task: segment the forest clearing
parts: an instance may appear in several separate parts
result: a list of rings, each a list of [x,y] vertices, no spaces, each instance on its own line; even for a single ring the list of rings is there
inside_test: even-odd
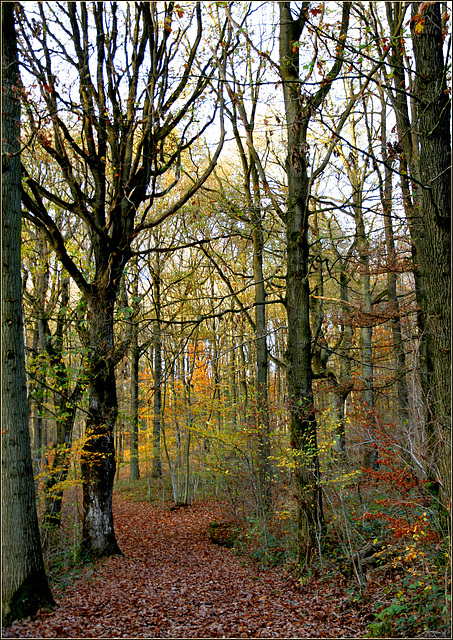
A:
[[[451,620],[451,4],[444,2],[2,2],[2,626],[9,637],[188,637],[450,637]]]

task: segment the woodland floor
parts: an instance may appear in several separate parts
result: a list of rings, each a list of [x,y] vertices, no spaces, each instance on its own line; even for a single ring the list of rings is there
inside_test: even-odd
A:
[[[222,519],[221,507],[213,501],[197,503],[192,506],[172,511],[163,505],[133,502],[116,495],[114,513],[117,538],[125,557],[111,557],[93,565],[87,565],[74,575],[72,583],[64,588],[53,587],[57,606],[52,612],[41,610],[35,618],[14,623],[1,631],[4,638],[303,638],[307,637],[346,638],[363,637],[367,620],[367,608],[354,608],[348,599],[344,585],[333,578],[326,582],[319,577],[303,587],[281,568],[262,569],[248,559],[235,554],[234,550],[211,543],[208,533],[209,522]]]

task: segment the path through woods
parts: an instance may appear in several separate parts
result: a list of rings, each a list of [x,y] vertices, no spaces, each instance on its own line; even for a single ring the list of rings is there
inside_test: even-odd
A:
[[[85,566],[70,587],[54,593],[58,606],[54,612],[40,612],[34,620],[28,619],[3,630],[2,637],[31,638],[251,638],[364,637],[366,610],[358,611],[351,606],[344,588],[336,581],[325,583],[318,579],[303,588],[280,568],[263,570],[230,549],[212,543],[208,536],[209,522],[223,518],[219,506],[211,501],[172,511],[167,507],[129,501],[117,496],[114,512],[118,542],[126,557],[108,558],[93,566]]]

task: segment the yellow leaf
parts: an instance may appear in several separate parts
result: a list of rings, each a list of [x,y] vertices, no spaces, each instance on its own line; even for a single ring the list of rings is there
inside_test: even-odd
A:
[[[420,20],[416,23],[415,28],[415,32],[418,36],[421,33],[424,27],[424,21]]]

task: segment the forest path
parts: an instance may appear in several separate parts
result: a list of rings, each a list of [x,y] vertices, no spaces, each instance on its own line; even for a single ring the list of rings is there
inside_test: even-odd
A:
[[[71,585],[60,592],[54,591],[58,606],[53,612],[40,611],[36,618],[15,623],[4,631],[3,637],[92,638],[246,638],[363,637],[365,622],[355,611],[345,604],[345,598],[340,586],[313,581],[302,589],[279,569],[260,570],[257,566],[234,554],[233,550],[210,543],[208,534],[209,522],[221,519],[220,508],[213,502],[206,502],[173,511],[152,504],[128,501],[116,496],[114,510],[116,533],[124,557],[107,558],[93,566],[85,566]]]

